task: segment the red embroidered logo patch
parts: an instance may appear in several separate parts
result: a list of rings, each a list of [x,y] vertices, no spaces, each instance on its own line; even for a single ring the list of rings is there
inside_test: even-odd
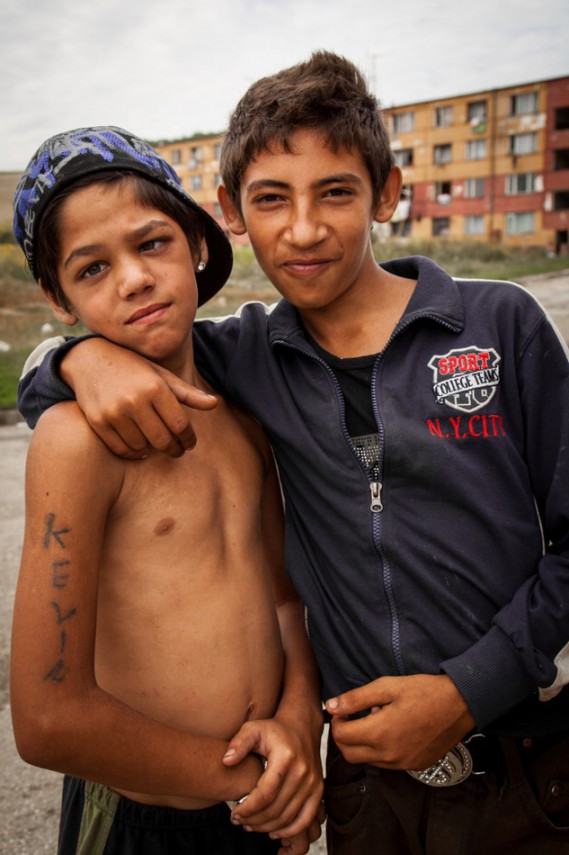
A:
[[[434,355],[428,364],[434,375],[433,389],[437,402],[464,412],[473,412],[487,405],[493,398],[500,380],[500,370],[499,365],[501,358],[493,348],[484,349],[472,346],[467,348],[452,350],[443,355]]]

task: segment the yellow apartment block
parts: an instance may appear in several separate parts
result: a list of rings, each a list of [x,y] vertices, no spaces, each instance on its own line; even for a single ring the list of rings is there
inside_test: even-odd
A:
[[[569,217],[569,77],[390,108],[385,111],[396,162],[402,169],[404,180],[403,204],[392,225],[393,231],[420,237],[444,236],[549,246],[552,251],[566,252]]]
[[[394,234],[419,238],[441,237],[544,246],[557,253],[568,253],[569,207],[569,80],[569,76],[429,101],[402,105],[384,110],[396,163],[402,169],[404,184],[401,202],[389,227]],[[223,137],[221,133],[155,144],[158,151],[174,166],[188,192],[224,226],[216,195],[219,182],[219,158]]]
[[[173,166],[180,178],[184,187],[196,202],[206,209],[218,222],[227,231],[217,200],[217,188],[220,182],[219,165],[219,158],[224,135],[220,133],[208,135],[199,134],[192,137],[175,141],[152,143],[155,149]]]

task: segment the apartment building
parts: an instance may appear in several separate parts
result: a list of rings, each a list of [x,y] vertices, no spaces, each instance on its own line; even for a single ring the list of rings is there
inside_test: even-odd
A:
[[[185,189],[189,192],[193,199],[208,211],[218,222],[223,229],[227,231],[217,199],[217,188],[220,182],[219,165],[219,160],[224,134],[198,134],[190,138],[174,141],[152,143],[153,147],[172,165],[179,176]]]
[[[404,105],[385,110],[396,163],[402,168],[404,185],[402,210],[396,213],[392,231],[417,237],[475,238],[490,241],[544,245],[558,252],[566,252],[569,221],[569,77],[565,77],[415,104]]]
[[[404,185],[401,202],[390,225],[393,233],[418,238],[444,237],[543,246],[556,253],[568,253],[569,207],[569,76],[384,109],[396,162],[402,169]],[[224,226],[215,191],[220,181],[219,160],[223,134],[195,136],[189,139],[155,144],[160,153],[173,165],[189,193]]]

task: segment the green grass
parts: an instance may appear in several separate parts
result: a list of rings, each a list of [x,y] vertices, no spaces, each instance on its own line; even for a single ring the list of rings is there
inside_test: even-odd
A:
[[[391,240],[383,244],[374,244],[374,255],[379,262],[393,258],[411,255],[421,255],[431,258],[454,277],[517,280],[523,277],[551,271],[569,269],[569,257],[549,257],[545,248],[528,246],[508,247],[498,244],[488,244],[471,241],[453,241],[442,239],[420,241],[406,240]]]
[[[12,409],[15,405],[17,385],[24,361],[28,354],[27,350],[14,349],[8,352],[0,354],[0,409]]]
[[[10,345],[9,351],[0,350],[0,409],[15,407],[18,378],[23,364],[30,352],[49,335],[70,334],[70,329],[56,322],[36,283],[25,267],[21,251],[10,239],[9,229],[0,224],[0,341]],[[544,249],[533,247],[506,248],[500,245],[488,245],[476,242],[456,242],[437,239],[430,241],[394,240],[374,244],[374,253],[378,261],[409,255],[422,255],[432,258],[452,275],[476,278],[523,280],[524,276],[569,268],[569,258],[549,257]],[[250,247],[235,247],[234,253],[235,259],[233,271],[229,281],[219,294],[198,311],[198,316],[220,316],[232,313],[243,303],[249,300],[259,300],[270,303],[278,299],[278,295],[257,264]],[[51,324],[52,332],[44,332],[44,324]],[[80,330],[75,326],[72,333],[80,335]]]

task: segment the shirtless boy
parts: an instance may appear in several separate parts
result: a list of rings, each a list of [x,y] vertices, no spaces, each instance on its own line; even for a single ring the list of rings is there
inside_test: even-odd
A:
[[[197,306],[222,287],[231,269],[231,249],[219,227],[186,194],[170,167],[141,140],[118,128],[89,128],[58,135],[44,143],[30,163],[16,194],[16,222],[27,259],[57,317],[67,325],[80,320],[89,330],[146,357],[197,388],[195,428],[198,440],[194,453],[174,461],[156,452],[135,463],[113,456],[93,432],[74,403],[62,403],[45,413],[31,439],[27,463],[25,538],[14,613],[10,695],[18,751],[27,762],[65,773],[59,853],[234,853],[305,852],[317,833],[313,819],[321,799],[318,758],[321,717],[318,686],[299,601],[284,572],[282,512],[279,487],[270,449],[257,423],[235,406],[217,397],[193,366],[192,323]],[[225,802],[248,795],[259,803],[245,830]]]

